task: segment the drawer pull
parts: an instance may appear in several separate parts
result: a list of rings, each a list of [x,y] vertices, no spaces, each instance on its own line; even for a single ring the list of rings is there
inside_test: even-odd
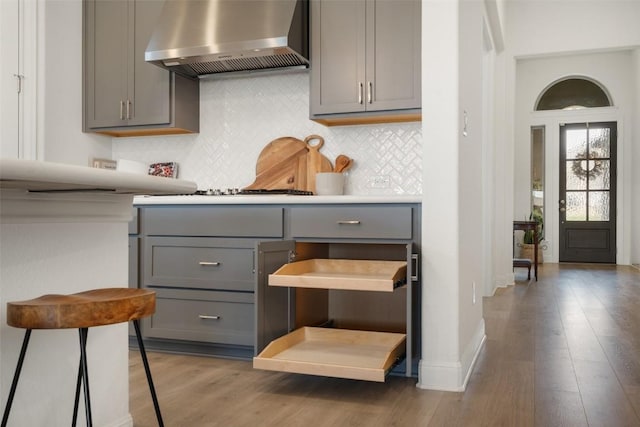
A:
[[[411,257],[413,263],[414,261],[414,267],[413,271],[416,273],[412,275],[411,278],[412,281],[418,281],[419,279],[418,275],[419,267],[419,259],[418,254],[412,254]]]
[[[221,319],[221,316],[205,315],[201,314],[197,316],[201,319],[208,319],[217,320]]]
[[[199,265],[204,266],[218,266],[222,263],[218,262],[213,262],[201,261],[200,260]]]
[[[345,225],[358,225],[362,222],[358,220],[340,220],[336,222],[338,223],[336,224]]]

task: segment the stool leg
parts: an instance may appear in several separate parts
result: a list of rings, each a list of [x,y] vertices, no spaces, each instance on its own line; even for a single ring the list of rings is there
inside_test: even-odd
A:
[[[78,385],[81,379],[84,387],[85,409],[87,426],[92,427],[92,419],[90,401],[88,369],[86,350],[86,345],[88,332],[88,328],[79,328],[80,352],[81,353]],[[76,393],[76,404],[74,410],[74,425],[75,425],[77,413],[77,407],[79,388],[77,384]]]
[[[142,359],[150,390],[159,426],[164,427],[159,405],[152,378],[146,353],[140,331],[139,320],[135,319],[133,322],[136,333],[140,354]]]
[[[77,377],[76,390],[74,404],[72,423],[72,427],[76,427],[77,423],[77,417],[79,406],[79,398],[82,381],[83,377],[82,372],[82,362],[79,362],[79,365]]]
[[[27,329],[25,333],[22,346],[13,380],[12,382],[8,399],[4,412],[1,424],[1,427],[6,427],[10,411],[17,386],[18,381],[22,367],[24,359],[28,345],[32,329]]]

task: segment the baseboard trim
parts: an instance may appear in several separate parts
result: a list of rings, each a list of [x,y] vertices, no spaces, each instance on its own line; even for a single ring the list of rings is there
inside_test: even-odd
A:
[[[424,360],[420,360],[419,365],[419,381],[416,387],[423,389],[443,391],[460,392],[464,391],[472,373],[479,354],[486,340],[484,319],[481,319],[472,338],[466,347],[463,353],[460,361],[452,362],[442,362],[429,364]]]

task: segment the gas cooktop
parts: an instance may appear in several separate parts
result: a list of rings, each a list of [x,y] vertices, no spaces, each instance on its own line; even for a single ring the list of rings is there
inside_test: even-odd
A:
[[[313,192],[304,190],[290,189],[246,189],[230,188],[226,190],[216,189],[198,190],[192,195],[211,196],[243,195],[313,195]]]

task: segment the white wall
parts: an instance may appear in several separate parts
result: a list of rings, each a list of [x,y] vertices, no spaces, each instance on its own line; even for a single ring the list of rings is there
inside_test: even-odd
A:
[[[633,0],[587,0],[565,1],[509,0],[506,4],[506,31],[507,47],[511,55],[518,57],[568,53],[616,48],[627,48],[640,44],[640,31],[638,27],[638,18],[640,14],[640,2]]]
[[[515,217],[522,219],[528,217],[530,210],[530,126],[545,125],[545,169],[546,175],[545,208],[545,231],[548,249],[544,259],[553,262],[558,262],[558,189],[559,129],[560,123],[595,121],[617,121],[618,185],[617,227],[618,263],[629,264],[631,219],[633,195],[631,191],[632,174],[633,126],[634,92],[628,89],[635,86],[632,70],[632,51],[622,51],[519,60],[516,68],[515,141],[515,180],[514,209]],[[581,75],[594,79],[607,88],[616,108],[562,112],[554,111],[532,112],[538,95],[550,84],[559,78],[573,75]]]
[[[459,294],[459,248],[458,163],[460,106],[458,80],[459,67],[458,48],[458,2],[422,2],[423,25],[422,34],[422,71],[423,75],[422,90],[422,114],[429,120],[423,120],[423,157],[431,156],[439,160],[429,167],[423,168],[423,196],[422,217],[422,354],[419,370],[419,387],[423,388],[456,390],[460,388],[461,380],[460,350],[458,338],[460,315],[458,304]],[[439,183],[434,186],[427,183]]]
[[[522,151],[523,138],[528,141],[529,123],[520,116],[530,114],[533,106],[529,92],[530,87],[520,81],[519,71],[522,67],[514,65],[548,57],[559,76],[551,77],[546,68],[540,67],[539,74],[546,76],[547,84],[560,77],[577,73],[589,76],[596,73],[612,85],[611,90],[616,92],[616,104],[621,103],[618,112],[623,121],[623,147],[628,155],[622,161],[627,163],[627,169],[623,176],[625,180],[620,188],[624,205],[621,211],[626,215],[619,227],[618,238],[623,240],[623,252],[618,259],[625,263],[640,256],[635,249],[631,252],[631,241],[637,242],[640,234],[634,229],[640,215],[637,207],[640,195],[637,178],[630,171],[631,164],[638,161],[636,156],[639,136],[631,121],[637,122],[638,113],[637,102],[633,100],[631,88],[637,87],[640,74],[628,57],[632,50],[640,46],[640,31],[637,24],[637,18],[640,14],[640,2],[619,0],[602,1],[546,2],[523,0],[506,3],[506,43],[504,67],[506,86],[503,98],[498,101],[506,111],[504,131],[498,138],[508,146],[519,147],[510,161],[518,172],[511,180],[518,186],[510,197],[516,211],[512,219],[523,215],[523,201],[514,199],[524,191],[523,181],[529,166],[528,154]],[[617,58],[610,53],[623,50],[628,59],[610,64],[605,63],[607,58]],[[557,198],[546,205],[553,208]],[[511,241],[504,240],[505,247],[510,247]],[[522,105],[513,105],[517,99],[522,101]],[[554,131],[547,128],[547,136]],[[611,77],[616,73],[620,80]],[[521,95],[520,90],[528,91]]]
[[[157,137],[113,138],[113,157],[150,163],[161,161],[177,161],[179,165],[179,177],[197,182],[200,189],[217,188],[241,188],[255,181],[255,165],[260,152],[270,141],[283,136],[291,136],[303,140],[307,135],[317,134],[324,138],[325,144],[319,151],[333,163],[337,155],[345,154],[354,159],[355,163],[348,173],[345,189],[346,194],[421,194],[422,139],[420,122],[373,125],[328,127],[309,120],[309,71],[305,70],[290,72],[283,71],[210,78],[200,81],[200,132],[196,135]],[[377,175],[389,177],[388,188],[374,188],[370,180]]]
[[[19,98],[16,87],[16,79],[14,75],[20,73],[19,67],[18,40],[17,36],[19,31],[18,23],[19,11],[19,4],[17,0],[5,0],[0,3],[0,157],[18,158],[19,152],[19,140],[18,127],[10,124],[18,122]]]
[[[38,1],[38,44],[37,139],[40,153],[38,158],[42,160],[87,166],[93,157],[111,158],[111,138],[82,132],[82,0]]]
[[[482,316],[482,297],[485,286],[483,264],[485,247],[484,242],[484,226],[492,217],[484,217],[483,204],[485,200],[490,201],[484,183],[484,176],[487,164],[483,164],[485,139],[483,110],[486,106],[483,101],[485,77],[483,28],[485,20],[483,3],[474,1],[460,2],[459,19],[460,28],[466,29],[460,33],[459,46],[459,115],[460,119],[458,165],[459,182],[458,193],[459,219],[459,288],[458,303],[460,315],[459,333],[460,356],[462,372],[465,376],[469,373],[472,361],[484,337],[484,322]]]
[[[423,348],[418,386],[422,388],[459,391],[464,389],[474,361],[485,337],[481,298],[484,288],[483,252],[486,248],[483,239],[485,225],[491,218],[483,218],[484,177],[483,152],[483,140],[486,136],[483,109],[486,105],[483,101],[483,40],[484,4],[480,2],[464,2],[423,2],[423,118],[424,157],[439,159],[423,168],[424,194],[422,225],[423,293],[422,334]],[[438,185],[427,185],[436,181]]]

